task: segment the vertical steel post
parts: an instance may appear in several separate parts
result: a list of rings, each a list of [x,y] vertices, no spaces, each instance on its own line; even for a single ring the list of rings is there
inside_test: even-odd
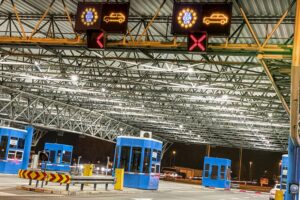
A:
[[[299,86],[300,64],[300,31],[299,33],[300,25],[300,2],[298,1],[297,0],[296,9],[295,25],[294,32],[294,36],[293,53],[292,57],[291,76],[291,86],[290,107],[290,114],[291,112],[290,121],[290,129],[291,127],[290,133],[291,139],[295,146],[300,146],[300,142],[298,132],[299,110]]]
[[[239,167],[239,182],[241,180],[241,176],[242,166],[242,158],[243,150],[244,149],[240,148],[240,152],[239,156],[240,154]]]
[[[209,143],[207,146],[207,151],[206,149],[207,153],[207,157],[211,157],[210,156],[211,147]]]

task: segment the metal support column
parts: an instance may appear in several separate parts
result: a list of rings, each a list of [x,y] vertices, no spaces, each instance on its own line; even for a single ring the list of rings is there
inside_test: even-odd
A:
[[[241,180],[241,176],[242,166],[242,158],[243,150],[244,149],[240,148],[240,152],[239,156],[240,154],[239,167],[239,182]]]
[[[292,141],[296,146],[300,146],[300,142],[298,132],[299,110],[299,87],[300,65],[300,31],[299,33],[300,25],[300,2],[298,1],[297,0],[296,10],[295,27],[294,36],[293,53],[292,57],[291,76],[291,86],[290,107],[290,114],[291,112],[290,121],[290,134]]]

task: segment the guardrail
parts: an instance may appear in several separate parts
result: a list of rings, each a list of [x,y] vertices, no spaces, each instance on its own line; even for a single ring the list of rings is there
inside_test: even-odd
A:
[[[114,184],[115,180],[113,177],[109,177],[83,176],[71,176],[67,174],[52,173],[39,171],[25,170],[19,170],[18,174],[19,178],[29,179],[29,185],[33,184],[32,183],[32,180],[36,180],[36,187],[38,187],[39,183],[39,181],[43,181],[41,187],[43,187],[43,183],[46,182],[46,186],[48,182],[50,182],[59,183],[60,185],[65,184],[66,184],[66,190],[69,191],[70,185],[74,185],[79,184],[81,185],[81,192],[84,188],[84,184],[93,184],[94,186],[94,190],[96,190],[98,184],[104,184],[106,190],[108,189],[108,185],[110,184]]]
[[[108,184],[114,184],[115,181],[114,178],[110,177],[91,177],[73,176],[75,177],[71,177],[71,183],[69,184],[67,184],[66,189],[68,192],[70,184],[76,185],[74,184],[80,184],[81,186],[81,192],[84,188],[84,185],[87,184],[93,184],[94,186],[94,190],[96,190],[98,184],[105,184],[105,190],[109,189],[108,188]]]

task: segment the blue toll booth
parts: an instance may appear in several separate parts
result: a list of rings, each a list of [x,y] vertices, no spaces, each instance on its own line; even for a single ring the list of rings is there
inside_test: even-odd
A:
[[[55,171],[70,171],[70,168],[72,157],[73,146],[69,145],[54,143],[45,143],[44,149],[47,153],[49,157],[48,162],[47,160],[46,170]],[[45,163],[42,163],[42,169],[46,168],[45,167]]]
[[[288,158],[288,154],[284,154],[286,155],[282,155],[281,168],[280,183],[280,189],[282,190],[286,190],[287,181],[288,169],[288,162],[289,162]]]
[[[33,132],[33,126],[27,126],[25,130],[18,129],[7,127],[0,127],[0,173],[17,174],[19,169],[27,169],[29,161]]]
[[[202,185],[208,187],[213,187],[229,189],[231,184],[231,160],[227,159],[209,157],[205,157],[204,162],[204,168],[203,172]]]
[[[156,190],[158,189],[160,174],[160,167],[162,146],[162,142],[154,139],[147,138],[131,137],[119,136],[117,139],[114,162],[114,168],[123,168],[125,173],[124,176],[124,186],[126,187],[142,189],[151,190]]]

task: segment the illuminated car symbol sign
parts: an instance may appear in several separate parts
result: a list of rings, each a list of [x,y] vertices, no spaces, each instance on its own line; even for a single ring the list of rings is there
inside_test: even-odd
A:
[[[204,17],[203,19],[203,23],[207,25],[214,24],[219,24],[224,25],[228,23],[228,17],[226,15],[218,13],[216,13],[212,14],[212,15],[208,17]]]
[[[97,22],[98,18],[98,14],[95,8],[87,8],[82,12],[81,17],[81,21],[85,26],[89,26],[93,25]]]
[[[119,13],[112,13],[108,16],[104,16],[103,21],[107,23],[114,22],[120,23],[120,24],[125,22],[125,18],[126,19],[124,15],[125,14]]]
[[[196,13],[193,9],[187,8],[186,9],[182,9],[179,13],[177,19],[178,24],[182,27],[188,29],[186,28],[191,28],[196,22],[197,18],[197,14]]]

